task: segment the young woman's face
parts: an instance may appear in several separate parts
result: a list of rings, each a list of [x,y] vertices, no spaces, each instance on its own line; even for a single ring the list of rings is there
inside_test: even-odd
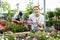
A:
[[[33,9],[33,12],[37,15],[41,14],[40,13],[40,9],[36,7]]]

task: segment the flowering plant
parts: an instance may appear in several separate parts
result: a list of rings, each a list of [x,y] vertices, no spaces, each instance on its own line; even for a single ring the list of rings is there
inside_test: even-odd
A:
[[[5,30],[3,31],[9,30],[9,26],[5,25],[4,27],[3,25],[0,21],[0,31]]]

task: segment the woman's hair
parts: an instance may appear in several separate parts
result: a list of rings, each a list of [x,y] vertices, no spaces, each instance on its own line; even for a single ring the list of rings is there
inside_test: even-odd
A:
[[[21,16],[24,14],[20,11],[19,14]]]
[[[34,6],[33,9],[36,7],[40,10],[39,6]]]

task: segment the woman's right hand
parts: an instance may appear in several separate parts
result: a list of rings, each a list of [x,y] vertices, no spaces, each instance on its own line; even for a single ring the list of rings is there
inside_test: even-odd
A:
[[[16,22],[21,23],[19,21]]]

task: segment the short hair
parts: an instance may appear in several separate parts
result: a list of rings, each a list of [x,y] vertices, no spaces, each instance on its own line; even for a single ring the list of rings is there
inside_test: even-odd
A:
[[[24,14],[20,11],[19,14],[21,16]]]
[[[40,10],[39,6],[34,6],[33,9],[36,7]]]

